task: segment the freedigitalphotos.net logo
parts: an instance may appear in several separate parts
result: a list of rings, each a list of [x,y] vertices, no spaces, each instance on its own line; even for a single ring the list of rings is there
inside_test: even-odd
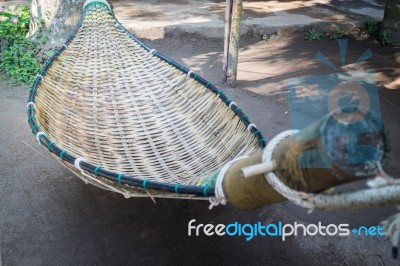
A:
[[[246,241],[250,241],[255,237],[279,237],[284,242],[288,237],[301,235],[306,236],[320,236],[324,237],[341,236],[348,236],[351,234],[361,236],[384,236],[383,229],[381,226],[372,226],[368,227],[364,226],[350,229],[349,224],[341,224],[337,225],[333,224],[324,225],[320,222],[317,224],[309,224],[307,225],[295,222],[292,224],[285,224],[281,222],[272,223],[265,225],[261,222],[253,224],[242,224],[238,222],[234,222],[227,225],[223,224],[196,224],[196,219],[192,219],[188,224],[188,236],[198,236],[202,235],[209,236],[216,236],[245,237]]]
[[[352,132],[352,137],[347,139],[347,163],[350,168],[356,164],[367,162],[378,162],[381,158],[382,152],[377,150],[376,147],[367,145],[359,145],[359,139],[361,139],[367,134],[377,132],[383,128],[381,118],[377,83],[374,69],[362,70],[358,66],[373,56],[372,51],[368,49],[362,53],[354,63],[350,64],[346,61],[348,43],[348,39],[338,40],[339,48],[339,58],[342,66],[337,66],[322,53],[318,52],[316,55],[316,60],[332,69],[334,73],[319,75],[298,77],[286,80],[286,86],[288,98],[291,128],[296,129],[302,129],[321,119],[325,115],[330,114],[334,117],[336,126],[332,123],[331,127],[339,127],[344,124],[348,127],[346,132]],[[330,168],[330,164],[323,165],[317,161],[315,165],[307,165],[308,168]],[[331,145],[336,145],[334,139],[342,138],[343,139],[348,136],[329,135]],[[307,157],[307,153],[316,153],[321,152],[316,150],[305,151],[304,156]],[[365,122],[371,124],[366,132]],[[340,135],[342,131],[338,130],[335,132]],[[336,147],[330,147],[329,153]],[[350,70],[343,71],[343,66]],[[370,123],[365,121],[377,121],[374,123]],[[348,151],[360,151],[353,153]],[[309,141],[309,139],[305,139],[302,141]]]

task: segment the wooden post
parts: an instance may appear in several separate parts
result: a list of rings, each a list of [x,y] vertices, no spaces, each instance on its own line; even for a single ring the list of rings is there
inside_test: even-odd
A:
[[[228,85],[234,87],[236,82],[237,76],[238,55],[239,51],[240,36],[243,4],[243,0],[231,0],[231,10],[230,19],[226,19],[226,28],[230,23],[230,30],[225,30],[225,34],[229,33],[229,37],[225,36],[225,40],[226,58],[224,53],[224,70],[226,81]],[[228,0],[227,1],[227,14],[229,10],[228,7]],[[229,42],[227,41],[229,38]]]
[[[387,0],[386,3],[383,22],[382,21],[381,34],[382,37],[386,36],[386,41],[391,43],[393,46],[398,47],[400,46],[400,1],[398,0]]]
[[[378,170],[374,158],[385,158],[388,151],[388,144],[386,138],[385,131],[376,120],[368,118],[361,122],[356,130],[352,127],[343,123],[337,122],[333,115],[328,115],[327,117],[283,141],[275,148],[273,156],[276,166],[274,173],[289,187],[298,191],[311,192],[320,192],[341,184],[352,182],[376,175]],[[223,182],[223,189],[228,202],[239,209],[248,210],[253,210],[272,203],[283,201],[286,199],[271,187],[263,174],[245,178],[242,173],[241,169],[262,162],[262,154],[258,153],[249,158],[244,159],[234,163],[226,173]],[[362,156],[363,162],[350,163],[346,150],[350,149],[353,153],[365,155],[365,146],[376,147],[366,156]],[[361,140],[361,144],[348,140],[357,140]]]
[[[223,72],[224,74],[223,78],[223,82],[225,83],[227,82],[227,78],[226,76],[228,63],[229,45],[231,27],[231,23],[232,5],[232,1],[234,0],[226,0],[226,4],[225,21],[225,25],[224,44],[224,48],[223,67]]]

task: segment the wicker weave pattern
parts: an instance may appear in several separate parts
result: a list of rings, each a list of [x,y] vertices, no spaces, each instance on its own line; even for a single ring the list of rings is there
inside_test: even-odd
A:
[[[176,68],[161,60],[132,40],[105,6],[97,4],[88,7],[79,30],[70,44],[52,64],[37,89],[35,118],[42,131],[62,149],[77,157],[83,157],[88,162],[114,172],[161,182],[194,185],[205,185],[205,178],[212,176],[226,163],[236,157],[251,154],[260,148],[256,137],[230,108],[217,95],[195,80]],[[112,186],[121,193],[125,193],[126,188],[115,182],[99,178],[100,182]],[[63,162],[69,169],[74,170],[70,165]],[[81,175],[80,171],[74,171],[77,175]],[[213,183],[210,178],[206,182]]]

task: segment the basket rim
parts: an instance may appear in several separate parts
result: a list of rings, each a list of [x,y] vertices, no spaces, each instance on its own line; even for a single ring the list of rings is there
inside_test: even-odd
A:
[[[265,148],[267,142],[260,131],[254,124],[252,124],[246,114],[221,90],[216,87],[198,74],[172,60],[146,45],[124,27],[113,14],[108,5],[99,1],[92,1],[83,8],[82,14],[74,30],[70,33],[68,38],[54,54],[48,60],[35,79],[33,85],[29,91],[29,97],[27,105],[28,123],[32,131],[41,145],[47,147],[48,151],[56,156],[61,160],[66,162],[82,171],[85,171],[96,176],[105,178],[112,181],[117,182],[122,185],[126,184],[137,188],[164,191],[179,194],[184,194],[193,195],[201,197],[210,197],[215,195],[214,186],[208,185],[202,186],[166,183],[126,175],[123,173],[118,173],[105,169],[100,165],[94,165],[85,161],[84,158],[75,157],[66,150],[64,150],[54,142],[50,140],[40,128],[36,121],[35,114],[35,100],[37,89],[52,64],[70,44],[79,30],[90,6],[102,5],[106,7],[120,29],[121,29],[134,41],[141,47],[160,59],[184,73],[188,78],[192,78],[217,95],[234,113],[247,128],[257,138],[260,148]]]

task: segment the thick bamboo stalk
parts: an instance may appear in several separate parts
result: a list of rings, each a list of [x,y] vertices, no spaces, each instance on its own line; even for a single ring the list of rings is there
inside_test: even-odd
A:
[[[374,176],[377,172],[376,162],[370,164],[372,158],[386,158],[387,148],[386,136],[384,131],[377,121],[367,118],[359,123],[356,131],[352,126],[336,121],[332,114],[298,133],[284,140],[275,148],[273,156],[276,166],[274,171],[284,184],[295,190],[307,192],[320,192],[341,184],[347,183]],[[273,189],[266,180],[265,175],[261,174],[245,178],[242,171],[244,167],[262,163],[262,155],[258,153],[249,158],[235,162],[226,173],[223,183],[223,187],[227,201],[239,209],[250,210],[259,208],[265,205],[285,200],[285,198]],[[351,149],[352,154],[364,154],[366,145],[377,149],[370,149],[371,154],[363,157],[364,161],[359,161],[355,163],[353,159],[348,157]],[[352,144],[351,140],[358,140]],[[362,144],[358,145],[359,140]]]
[[[240,41],[242,14],[243,0],[233,0],[232,5],[231,26],[230,33],[229,48],[226,74],[227,78],[227,85],[234,87],[236,82],[237,77],[237,73],[238,57],[240,45],[239,46]]]

